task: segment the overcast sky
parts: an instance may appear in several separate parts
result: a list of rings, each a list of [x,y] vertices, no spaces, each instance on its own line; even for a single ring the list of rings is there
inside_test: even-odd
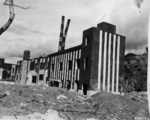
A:
[[[81,44],[82,38],[82,32],[87,29],[91,27],[95,26],[100,22],[104,21],[108,22],[117,26],[117,33],[126,36],[126,51],[140,51],[147,46],[147,41],[148,19],[148,13],[150,2],[150,0],[145,0],[141,5],[141,13],[132,0],[14,0],[14,3],[21,6],[27,6],[32,4],[34,9],[24,10],[15,7],[15,12],[16,16],[11,26],[5,33],[0,36],[0,58],[6,58],[6,62],[15,63],[22,58],[23,52],[25,50],[31,50],[31,57],[33,58],[43,54],[49,54],[55,52],[57,52],[58,48],[59,36],[60,32],[61,16],[64,15],[65,17],[65,22],[67,22],[67,19],[71,19],[70,27],[69,28],[66,43],[66,48],[72,47]],[[0,26],[3,26],[9,18],[9,11],[8,7],[3,5],[4,0],[0,0]],[[106,15],[102,21],[99,20],[105,15]]]

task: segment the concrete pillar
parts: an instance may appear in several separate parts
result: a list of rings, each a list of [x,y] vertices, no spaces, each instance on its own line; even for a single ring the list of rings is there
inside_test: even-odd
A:
[[[120,54],[120,37],[119,35],[118,39],[117,43],[118,41],[117,52],[117,67],[116,80],[116,92],[119,92],[119,71],[120,59],[119,60]]]
[[[112,40],[111,38],[112,36],[111,32],[109,35],[109,41],[108,54],[108,69],[107,80],[108,82],[107,87],[107,91],[110,92],[110,79],[111,65],[111,53],[112,55],[111,50],[111,46],[112,42],[111,44]]]
[[[116,48],[116,35],[113,35],[113,61],[112,74],[112,91],[110,92],[114,92],[114,88],[115,74],[115,60],[116,52],[115,54]]]
[[[107,49],[107,32],[105,32],[104,45],[104,55],[103,59],[104,63],[103,68],[103,89],[105,92],[106,82],[106,63]]]

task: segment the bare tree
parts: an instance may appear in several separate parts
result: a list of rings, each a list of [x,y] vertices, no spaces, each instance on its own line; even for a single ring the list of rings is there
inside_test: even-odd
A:
[[[0,28],[0,35],[4,33],[9,27],[13,21],[15,17],[14,7],[19,7],[17,8],[25,9],[25,10],[30,8],[32,7],[27,6],[29,7],[22,7],[18,5],[15,5],[13,2],[13,0],[6,0],[4,3],[4,5],[10,6],[9,7],[10,16],[7,22]]]
[[[8,20],[5,25],[0,28],[0,35],[6,31],[13,21],[15,17],[14,9],[13,4],[13,0],[7,0],[4,2],[4,6],[5,4],[9,4],[9,8],[10,16]]]

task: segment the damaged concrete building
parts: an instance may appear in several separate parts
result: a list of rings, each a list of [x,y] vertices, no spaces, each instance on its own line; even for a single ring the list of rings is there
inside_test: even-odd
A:
[[[95,91],[101,90],[111,92],[119,92],[120,77],[123,75],[123,67],[125,48],[125,37],[116,33],[116,26],[105,22],[99,23],[97,27],[93,27],[83,31],[83,35],[82,44],[65,50],[65,40],[66,32],[68,28],[70,20],[68,21],[66,29],[63,36],[63,28],[64,18],[62,18],[61,30],[60,37],[58,52],[45,56],[40,57],[38,58],[30,59],[30,51],[25,51],[23,60],[17,62],[16,82],[20,84],[33,85],[45,85],[59,87],[70,90],[78,91],[84,94],[90,94]]]
[[[16,65],[15,64],[5,63],[5,59],[4,58],[0,58],[0,79],[2,80],[6,80],[15,81]]]
[[[18,61],[17,63],[16,78],[16,83],[18,83],[22,85],[45,85],[46,83],[47,74],[48,68],[48,57],[42,57],[31,59],[30,58],[30,51],[26,50],[25,49],[23,59],[22,61]]]

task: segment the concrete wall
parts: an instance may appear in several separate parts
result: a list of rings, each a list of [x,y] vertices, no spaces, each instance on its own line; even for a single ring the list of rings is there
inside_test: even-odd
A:
[[[64,88],[67,89],[77,89],[75,90],[79,89],[76,87],[79,80],[80,70],[77,64],[77,60],[80,64],[81,50],[81,46],[78,46],[76,47],[62,51],[63,52],[56,53],[49,56],[50,61],[49,64],[49,70],[48,68],[49,72],[48,77],[50,81],[58,81],[56,80],[62,81],[59,83],[63,86],[59,86]]]
[[[123,68],[124,60],[125,42],[125,37],[117,34],[105,31],[104,31],[100,29],[100,32],[99,37],[100,35],[99,42],[99,50],[98,73],[98,89],[101,90],[111,92],[119,92],[119,83],[120,79],[123,75]]]
[[[0,68],[0,79],[2,79],[3,72],[3,68]]]
[[[20,83],[21,85],[25,85],[26,83],[27,78],[27,74],[28,70],[27,72],[28,67],[27,69],[28,64],[28,60],[23,60],[22,63],[21,76],[20,75],[21,80]]]
[[[82,89],[84,83],[85,86],[87,86],[87,89],[90,89],[90,81],[91,73],[92,57],[92,52],[93,36],[93,30],[96,28],[91,28],[89,29],[84,31],[83,34],[82,46],[81,57],[81,63],[80,72],[81,70],[79,85],[79,89]],[[87,67],[86,65],[87,63]],[[88,68],[85,68],[86,67]]]
[[[11,71],[11,75],[10,79],[13,80],[15,80],[16,72],[16,65],[12,65]]]
[[[16,74],[15,78],[15,82],[16,84],[20,84],[20,79],[21,81],[20,75],[21,77],[21,71],[22,61],[18,61],[16,67],[16,72],[15,76]]]
[[[97,90],[98,88],[98,73],[99,75],[98,71],[99,57],[99,46],[100,48],[99,43],[99,34],[100,34],[98,29],[94,28],[96,29],[93,29],[92,45],[92,55],[91,60],[92,58],[91,63],[91,69],[90,84],[90,89],[88,90]]]
[[[0,58],[0,68],[3,68],[5,60],[6,59]]]
[[[113,25],[107,24],[103,25],[98,25],[99,28],[95,28],[95,27],[85,30],[83,33],[82,49],[81,56],[81,68],[79,85],[80,89],[87,91],[101,90],[111,92],[119,92],[119,83],[120,79],[123,75],[124,52],[125,50],[125,37],[120,35],[116,34],[116,27]],[[87,68],[84,68],[85,61],[83,60],[88,57],[88,64]],[[110,27],[105,25],[111,25],[109,26],[113,29],[108,30],[106,29]]]
[[[125,57],[125,40],[126,38],[122,36],[120,39],[121,42],[120,47],[120,51],[119,58],[120,56],[119,60],[120,58],[119,67],[119,89],[118,87],[119,91],[120,93],[121,91],[121,86],[120,81],[124,80],[124,64],[123,63],[125,59],[124,55]]]
[[[36,85],[36,84],[32,82],[32,78],[33,76],[37,76],[37,74],[35,70],[32,70],[28,72],[27,76],[27,80],[26,85]]]

